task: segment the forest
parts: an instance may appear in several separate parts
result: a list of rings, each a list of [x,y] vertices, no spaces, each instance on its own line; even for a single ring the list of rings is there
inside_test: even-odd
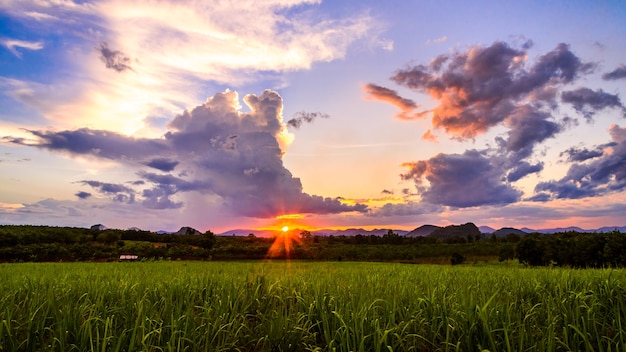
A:
[[[253,260],[274,259],[340,261],[377,261],[422,264],[451,264],[516,261],[526,266],[555,266],[581,268],[626,267],[626,235],[618,231],[606,233],[581,233],[573,232],[521,235],[512,233],[502,236],[480,233],[474,224],[469,224],[450,226],[434,232],[428,236],[401,236],[390,230],[383,236],[368,235],[344,236],[317,236],[305,231],[290,237],[281,235],[271,238],[258,237],[253,234],[246,236],[216,236],[210,230],[203,233],[194,231],[189,234],[162,234],[141,230],[95,229],[68,227],[13,225],[0,225],[0,262],[106,261],[115,261],[131,256],[140,260]]]

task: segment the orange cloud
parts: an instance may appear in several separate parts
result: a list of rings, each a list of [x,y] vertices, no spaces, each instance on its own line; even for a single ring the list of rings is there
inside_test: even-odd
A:
[[[417,118],[423,118],[429,111],[414,112],[422,106],[413,101],[413,100],[401,97],[397,92],[388,88],[372,84],[367,84],[362,87],[366,94],[366,99],[387,102],[399,108],[402,111],[394,116],[402,120],[413,120]]]

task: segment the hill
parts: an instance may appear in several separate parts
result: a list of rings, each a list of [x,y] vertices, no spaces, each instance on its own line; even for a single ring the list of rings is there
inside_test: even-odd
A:
[[[426,224],[419,227],[411,231],[406,234],[407,237],[425,237],[430,235],[436,230],[441,228],[442,227],[438,226]]]
[[[481,233],[477,226],[472,223],[468,223],[461,225],[452,225],[437,229],[430,234],[430,237],[434,237],[446,240],[457,238],[467,239],[468,238],[480,238]]]
[[[493,232],[497,237],[505,237],[510,234],[514,234],[516,235],[523,236],[527,234],[527,232],[517,229],[509,227],[505,227],[500,229]]]

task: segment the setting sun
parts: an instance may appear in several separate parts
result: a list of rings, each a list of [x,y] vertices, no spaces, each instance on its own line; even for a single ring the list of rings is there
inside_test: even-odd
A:
[[[282,229],[283,232],[285,232],[289,231],[289,227],[287,226],[283,226]]]

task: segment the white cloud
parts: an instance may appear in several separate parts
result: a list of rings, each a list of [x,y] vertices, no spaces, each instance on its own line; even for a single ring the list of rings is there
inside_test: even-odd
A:
[[[21,40],[6,38],[1,38],[0,43],[8,49],[12,53],[17,57],[20,58],[22,57],[22,53],[16,49],[19,48],[30,50],[38,50],[43,49],[44,46],[42,41],[34,41],[36,42],[30,41]]]

